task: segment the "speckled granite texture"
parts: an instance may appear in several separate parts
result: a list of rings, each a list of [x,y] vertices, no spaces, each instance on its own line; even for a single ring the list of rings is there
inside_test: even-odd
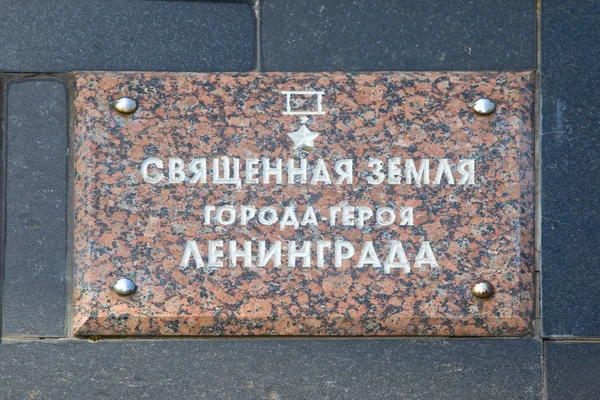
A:
[[[76,74],[74,109],[75,206],[74,333],[78,335],[394,335],[509,336],[529,334],[534,306],[533,263],[533,75],[529,73],[318,73],[218,74],[81,72]],[[203,207],[208,206],[274,206],[281,215],[285,206],[295,206],[300,220],[309,205],[317,212],[318,224],[280,229],[279,224],[263,225],[254,219],[245,224],[219,225],[212,217],[206,226]],[[372,217],[363,227],[328,224],[329,206],[345,206],[414,208],[414,226],[378,226]],[[197,268],[193,260],[180,267],[187,241],[195,241],[206,264],[207,241],[224,241],[227,256],[229,240],[252,243],[252,266],[230,266],[225,256],[221,269]],[[394,157],[405,159],[430,159],[430,184],[387,183],[387,162]],[[409,273],[398,267],[389,272],[372,265],[357,268],[364,242],[372,242],[383,265],[392,241],[401,241],[411,267]],[[244,181],[246,159],[283,158],[283,183],[251,184]],[[281,91],[323,91],[322,115],[284,115],[286,98]],[[162,171],[154,163],[150,174],[168,173],[169,158],[181,158],[185,163],[186,180],[170,184],[168,176],[155,184],[143,180],[140,170],[149,157],[165,161]],[[333,250],[326,250],[323,268],[316,267],[316,241],[349,240],[357,252],[339,268],[334,267]],[[214,183],[211,168],[214,157],[239,158],[242,180],[239,187]],[[261,240],[282,242],[282,267],[257,267],[257,245]],[[301,258],[293,269],[288,267],[288,241],[311,241],[311,266],[303,267]],[[308,184],[288,184],[285,165],[290,158],[308,160]],[[123,298],[111,291],[110,285],[122,275],[131,278],[140,287],[135,294]],[[386,178],[380,185],[367,184],[368,162],[375,157],[384,161]],[[304,121],[308,130],[319,133],[312,147],[296,147],[288,133],[298,131]],[[478,279],[489,279],[496,288],[496,294],[485,301],[471,296],[470,287]],[[207,183],[190,182],[189,163],[194,159],[207,158]],[[353,161],[353,183],[336,183],[335,162],[346,158]],[[457,168],[460,159],[473,159],[476,171],[474,184],[460,184]],[[140,106],[133,115],[120,115],[111,107],[123,94],[135,98]],[[472,112],[472,103],[481,96],[492,98],[498,107],[492,115],[482,116]],[[414,264],[423,241],[429,241],[438,266]],[[323,159],[334,183],[310,182],[318,159]],[[440,158],[449,160],[456,184],[443,177],[440,184],[434,184]],[[296,110],[316,107],[313,98]],[[299,105],[295,96],[291,107]]]

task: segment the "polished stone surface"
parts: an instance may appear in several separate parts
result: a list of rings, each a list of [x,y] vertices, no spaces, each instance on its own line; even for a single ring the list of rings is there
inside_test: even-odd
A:
[[[148,74],[77,73],[76,78],[75,119],[75,304],[74,331],[80,335],[518,335],[530,333],[533,307],[533,259],[532,74],[526,73],[452,73],[298,74]],[[375,211],[389,206],[396,214],[396,220],[367,218],[363,226],[339,214],[334,224],[330,206],[362,206]],[[257,184],[250,181],[246,159],[257,159],[274,166],[276,157],[284,160],[281,184],[266,174]],[[216,159],[226,156],[241,160],[240,181],[220,185],[212,166]],[[238,217],[230,224],[231,211],[207,216],[205,206],[234,207],[239,216],[242,205],[256,207],[258,216],[245,223]],[[256,254],[263,239],[268,248],[281,243],[282,267],[272,259],[262,268]],[[307,183],[289,182],[288,159],[307,160]],[[137,99],[140,108],[132,115],[122,115],[112,109],[113,102],[124,95]],[[119,277],[127,277],[139,286],[135,294],[123,298],[109,289]],[[472,297],[471,286],[479,279],[492,281],[496,294],[485,300]],[[494,99],[498,108],[490,117],[475,114],[472,103],[483,95]],[[350,244],[356,251],[338,264],[333,260],[337,242]],[[430,159],[430,178],[416,178],[408,167],[413,160],[419,169]],[[261,209],[273,205],[280,218],[274,225],[261,221]],[[302,241],[309,241],[311,257],[292,260],[293,247],[303,248]],[[384,183],[374,179],[373,158],[384,162]],[[248,244],[247,266],[242,255],[231,264],[232,239],[239,252]],[[412,207],[415,221],[403,226],[401,216],[405,207]],[[319,267],[317,242],[330,241]],[[333,165],[347,162],[342,171],[352,167],[351,182]],[[288,211],[304,222],[283,225]],[[323,91],[321,102],[318,94],[286,94],[291,90]],[[208,177],[198,172],[203,166],[192,159],[207,160]],[[399,157],[397,173],[387,163],[394,157]],[[473,176],[460,173],[470,169],[466,160],[473,160]],[[309,222],[309,206],[317,216],[313,224]],[[223,256],[209,247],[222,245]],[[265,167],[255,166],[257,177]],[[349,250],[340,247],[340,258]],[[403,179],[394,184],[395,173]]]
[[[456,70],[519,70],[536,68],[535,1],[525,0],[506,2],[491,0],[452,0],[429,2],[418,0],[357,0],[350,2],[335,0],[262,0],[261,41],[262,67],[267,71],[311,71]]]
[[[542,306],[543,334],[547,337],[600,337],[600,318],[598,312],[600,308],[600,187],[599,183],[600,165],[598,158],[600,151],[600,114],[596,105],[600,100],[600,50],[596,38],[600,30],[600,2],[566,2],[558,0],[550,0],[543,3],[542,34],[542,174],[542,217]]]
[[[546,374],[546,386],[547,400],[587,400],[599,398],[600,382],[598,378],[600,374],[600,342],[570,342],[546,341],[544,345],[545,368]]]
[[[66,315],[67,233],[67,175],[68,105],[66,84],[56,80],[21,80],[9,82],[7,94],[6,193],[6,238],[3,292],[3,336],[64,336]]]
[[[0,347],[0,384],[3,399],[99,399],[112,398],[153,399],[330,399],[428,399],[444,400],[469,399],[504,400],[508,399],[541,400],[540,341],[528,339],[389,339],[382,340],[248,339],[205,340],[109,340],[93,343],[82,341],[4,342]]]
[[[67,72],[75,70],[226,71],[250,71],[254,67],[255,29],[254,17],[250,4],[225,2],[186,2],[101,0],[103,1],[56,0],[45,2],[0,0],[0,8],[3,18],[0,28],[0,71],[15,72]]]

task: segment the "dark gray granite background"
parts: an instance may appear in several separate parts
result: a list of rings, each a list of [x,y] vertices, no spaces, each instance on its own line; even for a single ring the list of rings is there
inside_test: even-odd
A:
[[[600,398],[600,342],[565,342],[547,341],[544,346],[547,400],[590,400]]]
[[[521,399],[541,399],[540,341],[530,339],[454,339],[382,339],[374,340],[352,339],[323,340],[315,339],[213,339],[209,340],[112,340],[93,343],[82,341],[4,342],[0,349],[0,387],[5,398],[74,399],[126,398],[137,399],[307,399],[480,399],[492,400]]]
[[[68,109],[66,84],[57,80],[37,80],[13,81],[8,84],[6,119],[6,215],[3,293],[2,336],[64,336],[66,313],[67,235],[67,165]]]
[[[217,2],[124,1],[116,0],[89,1],[57,0],[40,2],[28,0],[0,0],[0,12],[3,18],[0,27],[0,71],[27,72],[55,72],[78,70],[146,70],[169,71],[245,71],[254,68],[255,29],[253,12],[249,3]]]
[[[542,27],[542,192],[542,301],[543,331],[544,337],[600,337],[600,118],[596,103],[600,103],[600,49],[597,38],[600,33],[600,2],[585,1],[569,2],[558,0],[548,0],[543,2]]]
[[[491,70],[536,69],[535,1],[521,0],[506,2],[494,0],[450,0],[431,2],[419,0],[358,0],[350,2],[335,0],[264,0],[262,4],[261,31],[262,66],[265,71],[380,70]]]
[[[94,343],[75,339],[18,341],[7,337],[61,337],[65,335],[66,287],[67,96],[65,83],[52,79],[30,79],[10,82],[6,108],[3,149],[6,153],[5,186],[5,258],[2,294],[3,341],[0,345],[0,398],[68,399],[121,397],[138,398],[326,399],[357,398],[450,399],[458,398],[575,400],[600,398],[600,341],[574,342],[545,339],[543,360],[539,339],[275,339],[107,340]],[[600,221],[599,190],[600,118],[594,103],[600,98],[600,46],[596,42],[600,18],[600,2],[592,1],[542,0],[542,14],[542,317],[544,338],[600,338]],[[262,0],[261,23],[262,70],[275,71],[364,70],[492,70],[535,69],[535,1],[452,0],[431,2],[409,1]],[[59,0],[51,2],[0,0],[0,72],[45,72],[81,70],[245,71],[255,68],[256,28],[250,2],[108,0],[95,2]]]

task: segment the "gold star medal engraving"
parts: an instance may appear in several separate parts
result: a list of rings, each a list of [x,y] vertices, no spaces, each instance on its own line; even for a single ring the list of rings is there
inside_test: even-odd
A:
[[[318,91],[299,91],[293,92],[289,91],[285,91],[281,93],[286,95],[286,111],[283,112],[284,115],[301,115],[300,119],[300,127],[297,131],[286,133],[293,140],[293,149],[304,148],[315,148],[314,141],[320,134],[319,132],[312,132],[306,125],[309,119],[306,115],[323,115],[326,113],[322,111],[322,99],[324,92]],[[316,96],[316,110],[309,110],[293,111],[291,105],[291,98],[293,95],[312,96]]]
[[[296,131],[288,133],[288,135],[293,141],[293,147],[294,149],[306,147],[314,148],[314,141],[321,133],[310,131],[304,123],[302,123],[299,129]],[[308,118],[302,116],[301,121],[303,122],[307,120]]]

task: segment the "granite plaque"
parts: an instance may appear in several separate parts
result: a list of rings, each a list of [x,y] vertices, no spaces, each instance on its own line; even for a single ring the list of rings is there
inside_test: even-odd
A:
[[[524,335],[530,332],[534,302],[533,145],[533,74],[528,72],[502,73],[441,72],[200,74],[196,73],[108,73],[76,72],[74,104],[74,333],[80,335],[439,335],[461,336]],[[131,296],[120,296],[110,288],[122,276],[134,281],[138,288]],[[492,283],[496,292],[486,300],[472,296],[471,287],[482,279]],[[115,101],[125,96],[135,99],[139,108],[130,115],[121,114],[114,109]],[[481,96],[491,99],[497,107],[491,115],[478,115],[472,106]]]

